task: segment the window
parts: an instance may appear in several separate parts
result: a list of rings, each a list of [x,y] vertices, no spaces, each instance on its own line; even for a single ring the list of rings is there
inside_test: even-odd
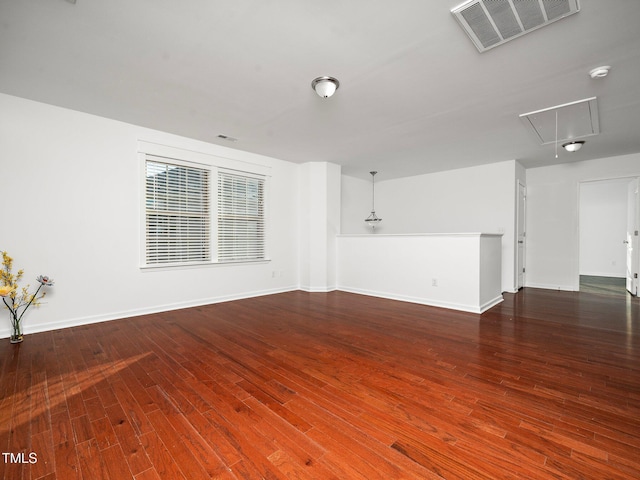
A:
[[[265,259],[264,208],[264,178],[260,176],[228,171],[159,157],[145,156],[145,246],[144,261],[147,266],[160,266],[211,263],[247,262]],[[217,206],[212,206],[213,197],[217,200]],[[218,182],[212,183],[216,177]]]
[[[146,263],[150,265],[210,261],[210,229],[209,174],[208,170],[148,160],[146,164]]]
[[[218,261],[223,262],[257,260],[265,258],[264,245],[264,179],[219,171],[218,179]]]

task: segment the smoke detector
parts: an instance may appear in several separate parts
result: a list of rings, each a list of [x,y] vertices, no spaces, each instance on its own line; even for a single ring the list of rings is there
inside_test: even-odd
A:
[[[592,69],[589,73],[590,77],[593,79],[606,77],[608,74],[611,67],[609,66],[602,66]]]
[[[451,11],[479,51],[483,52],[568,16],[577,13],[580,9],[577,0],[469,0]]]

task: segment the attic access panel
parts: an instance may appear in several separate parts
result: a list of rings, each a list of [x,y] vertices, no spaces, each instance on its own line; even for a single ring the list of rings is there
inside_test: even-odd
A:
[[[577,0],[469,0],[450,11],[481,53],[539,28],[576,13],[580,10]]]
[[[523,122],[532,132],[537,140],[543,145],[558,142],[600,134],[598,114],[597,97],[593,97],[522,114],[519,116]],[[557,114],[557,135],[556,132],[556,112]]]

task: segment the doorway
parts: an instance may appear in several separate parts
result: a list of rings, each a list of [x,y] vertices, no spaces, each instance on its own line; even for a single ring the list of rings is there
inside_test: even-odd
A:
[[[627,297],[626,283],[626,279],[618,277],[580,275],[580,282],[579,286],[580,292],[591,293],[610,296],[621,297]]]
[[[625,296],[628,291],[637,296],[637,275],[640,265],[638,258],[638,188],[638,178],[632,177],[584,182],[580,183],[579,194],[579,287],[580,291],[606,295]]]

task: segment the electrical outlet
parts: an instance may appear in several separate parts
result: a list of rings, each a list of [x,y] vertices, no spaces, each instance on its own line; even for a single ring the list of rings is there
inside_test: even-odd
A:
[[[435,278],[433,278],[432,281],[432,285],[433,287],[437,287],[438,285],[438,280]]]

